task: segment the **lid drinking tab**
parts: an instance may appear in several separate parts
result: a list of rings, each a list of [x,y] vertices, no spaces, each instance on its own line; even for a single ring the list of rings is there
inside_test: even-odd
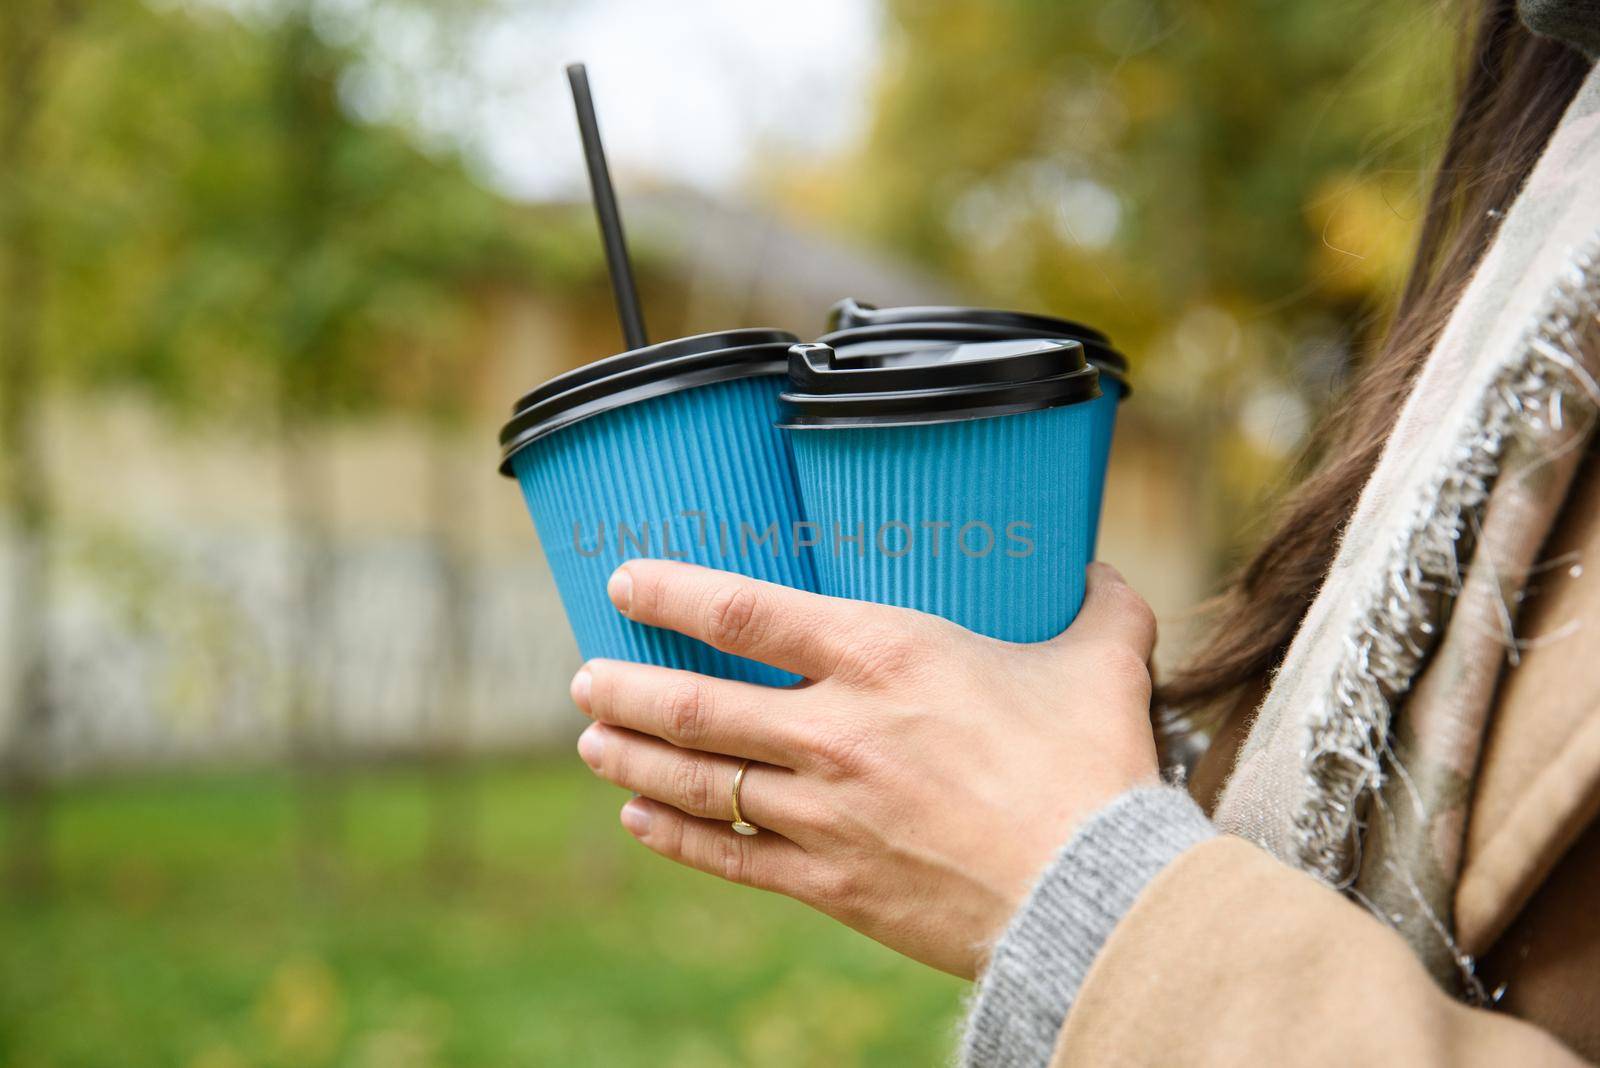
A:
[[[834,305],[829,314],[830,331],[817,340],[852,352],[865,345],[877,351],[936,344],[1011,339],[1078,341],[1084,347],[1086,359],[1102,372],[1118,381],[1125,396],[1127,392],[1127,359],[1112,347],[1105,334],[1081,323],[1036,314],[989,309],[952,306],[915,306],[880,308],[848,297]]]
[[[885,349],[853,347],[847,351],[824,343],[800,344],[789,349],[789,388],[783,395],[789,428],[917,425],[1014,414],[1079,403],[1100,395],[1097,370],[1086,362],[1082,344],[1072,340],[1007,339]]]
[[[1107,343],[1109,339],[1104,333],[1081,323],[1040,314],[961,306],[908,306],[883,308],[848,297],[834,304],[829,315],[829,331],[836,332],[858,327],[934,323],[998,327],[1013,331],[1015,336],[1058,337]]]

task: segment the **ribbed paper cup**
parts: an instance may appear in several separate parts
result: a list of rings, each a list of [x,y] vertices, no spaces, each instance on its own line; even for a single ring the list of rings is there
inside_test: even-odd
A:
[[[802,498],[815,543],[812,549],[819,589],[827,594],[908,607],[942,616],[974,631],[1007,641],[1032,642],[1053,637],[1068,626],[1081,606],[1093,532],[1097,377],[1076,343],[1011,344],[999,359],[970,359],[973,353],[996,345],[965,346],[965,353],[909,354],[902,359],[827,362],[826,346],[798,346],[792,356],[788,422]],[[843,381],[856,374],[877,376],[874,381]],[[941,362],[921,367],[924,356]]]
[[[829,333],[818,339],[841,353],[904,351],[1002,339],[1067,339],[1083,344],[1086,361],[1099,371],[1102,396],[1094,401],[1094,445],[1090,459],[1093,481],[1090,556],[1095,556],[1110,453],[1119,406],[1128,397],[1127,361],[1102,332],[1080,322],[1030,313],[960,306],[916,306],[881,308],[847,297],[830,310]]]
[[[1126,393],[1126,387],[1120,378],[1114,377],[1101,367],[1101,385],[1102,395],[1089,403],[1092,426],[1089,470],[1092,480],[1090,495],[1092,510],[1090,522],[1091,539],[1089,546],[1090,560],[1096,556],[1111,451],[1119,406]]]
[[[913,427],[794,430],[792,437],[799,479],[818,543],[812,550],[820,589],[828,594],[912,608],[942,616],[978,633],[1014,642],[1038,642],[1064,631],[1078,612],[1084,593],[1084,570],[1090,558],[1095,410],[1090,403],[1023,414]]]
[[[609,381],[615,389],[596,388],[595,394],[627,401],[568,419],[547,410],[541,415],[558,426],[519,442],[534,420],[513,421],[502,435],[507,451],[506,467],[519,482],[582,655],[636,661],[770,685],[789,685],[796,677],[772,667],[723,653],[681,634],[628,621],[613,607],[606,593],[607,580],[621,562],[638,557],[680,559],[806,590],[816,587],[810,556],[794,548],[794,530],[801,517],[789,443],[776,427],[784,376],[772,373],[787,344],[768,340],[744,357],[741,376],[690,386],[683,383],[741,371],[723,364],[720,371],[673,354],[646,367],[645,379],[590,376],[578,389]],[[573,388],[571,383],[530,395],[538,405]],[[669,376],[659,373],[658,363],[679,360]]]

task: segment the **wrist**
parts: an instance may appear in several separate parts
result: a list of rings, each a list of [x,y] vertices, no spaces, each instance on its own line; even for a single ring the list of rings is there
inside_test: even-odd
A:
[[[1047,1063],[1057,1034],[1096,955],[1144,886],[1180,853],[1217,833],[1196,804],[1180,789],[1156,785],[1130,789],[1090,816],[1048,865],[994,947],[974,998],[963,1046],[963,1063],[974,1066],[1019,1068]]]

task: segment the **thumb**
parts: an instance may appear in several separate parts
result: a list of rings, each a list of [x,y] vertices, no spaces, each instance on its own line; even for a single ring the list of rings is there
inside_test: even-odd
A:
[[[1119,572],[1108,564],[1097,562],[1088,565],[1086,575],[1086,595],[1079,613],[1074,621],[1058,640],[1092,638],[1124,645],[1148,663],[1156,641],[1157,627],[1153,612],[1145,600],[1127,584]]]

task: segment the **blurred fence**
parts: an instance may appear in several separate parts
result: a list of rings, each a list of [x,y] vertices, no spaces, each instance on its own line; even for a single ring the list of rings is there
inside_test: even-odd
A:
[[[49,700],[53,711],[42,757],[55,774],[182,763],[271,759],[290,745],[285,693],[292,651],[287,632],[297,615],[290,601],[286,558],[293,550],[280,539],[192,538],[183,543],[120,543],[115,564],[81,562],[104,551],[90,539],[66,533],[58,552],[79,562],[64,569],[50,626]],[[570,733],[572,709],[554,699],[577,659],[546,571],[534,552],[524,564],[479,562],[468,577],[467,656],[453,691],[441,692],[441,648],[446,642],[437,551],[426,543],[398,541],[339,545],[330,573],[328,640],[307,670],[317,738],[350,759],[426,754],[439,743],[441,718],[451,722],[450,744],[473,751],[517,749],[551,742]]]
[[[278,760],[299,741],[341,761],[524,749],[567,738],[576,722],[564,690],[578,659],[556,594],[513,486],[495,477],[487,450],[453,445],[449,458],[460,504],[445,531],[430,530],[421,501],[431,439],[423,426],[354,426],[326,440],[337,503],[322,550],[311,550],[256,514],[275,507],[270,446],[157,427],[147,419],[78,401],[50,421],[76,432],[56,435],[54,492],[59,508],[49,555],[54,591],[46,627],[48,718],[30,760],[53,775],[184,764]],[[294,589],[308,550],[321,552],[315,640],[307,647],[293,639],[307,617]],[[293,688],[302,690],[308,738],[294,738]],[[9,648],[13,620],[0,620],[0,648]],[[10,686],[12,665],[0,664],[0,685]],[[101,428],[94,442],[77,432],[88,425]],[[205,468],[224,465],[220,484]]]

